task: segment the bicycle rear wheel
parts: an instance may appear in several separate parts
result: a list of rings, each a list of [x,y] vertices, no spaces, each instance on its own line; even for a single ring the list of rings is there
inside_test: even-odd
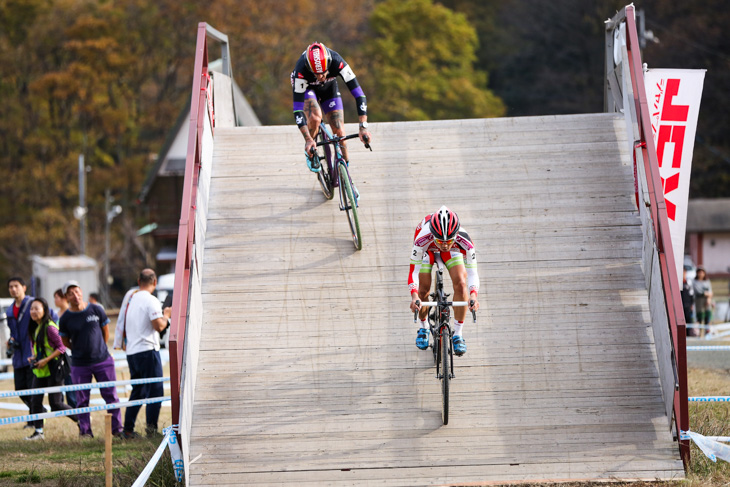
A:
[[[338,170],[341,191],[343,195],[343,199],[342,203],[347,215],[348,221],[351,231],[353,242],[357,250],[362,250],[362,242],[358,216],[356,203],[351,185],[347,166],[343,163],[339,163]]]
[[[327,200],[331,200],[334,196],[332,176],[331,176],[333,167],[334,155],[334,151],[331,145],[327,144],[322,146],[325,156],[320,158],[320,162],[321,168],[317,175],[318,180],[321,186],[322,191]],[[325,126],[322,124],[316,139],[319,142],[324,142],[330,139],[329,133]]]
[[[449,359],[450,341],[449,332],[447,327],[441,327],[441,337],[440,341],[441,347],[441,366],[442,406],[442,414],[443,424],[447,426],[449,419],[449,393],[450,371],[450,363]]]

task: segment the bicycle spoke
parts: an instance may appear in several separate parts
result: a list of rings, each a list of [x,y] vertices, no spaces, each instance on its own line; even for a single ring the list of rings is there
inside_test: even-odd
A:
[[[321,167],[320,172],[317,173],[317,177],[324,195],[328,200],[332,199],[334,195],[332,177],[332,171],[334,158],[333,155],[333,150],[330,145],[323,145],[324,157],[321,157],[320,161]],[[319,142],[326,142],[330,137],[328,129],[322,123],[316,140]]]

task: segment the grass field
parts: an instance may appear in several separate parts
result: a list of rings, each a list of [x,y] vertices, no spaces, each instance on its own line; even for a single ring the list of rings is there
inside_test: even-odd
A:
[[[32,485],[46,487],[88,487],[105,485],[104,454],[104,420],[105,412],[91,413],[92,423],[95,439],[79,439],[77,425],[67,418],[53,418],[45,421],[43,441],[23,441],[33,431],[20,425],[0,426],[0,486]],[[145,426],[145,410],[143,406],[138,416],[135,430],[143,435],[140,439],[124,441],[113,439],[114,486],[131,486],[163,440],[161,435],[149,439],[144,436]],[[176,485],[168,452],[166,451],[147,485],[164,486]],[[171,411],[169,406],[162,406],[158,423],[160,430],[171,425]],[[27,409],[23,411],[0,409],[0,418],[27,414]],[[118,381],[130,379],[128,368],[116,368]],[[13,380],[0,381],[0,390],[14,390]],[[110,339],[113,339],[116,317],[110,314]],[[162,372],[169,378],[169,364],[165,364]],[[19,398],[10,398],[2,401],[20,403]],[[120,393],[120,397],[128,397],[129,391],[125,395]],[[93,394],[92,399],[102,397]],[[47,396],[43,402],[47,407]],[[164,392],[169,395],[169,388]]]
[[[104,485],[104,412],[92,413],[92,425],[96,437],[92,439],[79,439],[76,425],[68,419],[56,418],[46,421],[44,441],[29,442],[22,439],[32,431],[22,429],[22,425],[0,426],[0,486],[32,485],[46,487],[88,487]],[[123,441],[115,439],[113,443],[114,486],[131,486],[161,442],[161,437]],[[692,460],[687,473],[687,480],[680,482],[656,482],[618,483],[612,485],[652,486],[679,485],[695,487],[706,486],[717,487],[730,485],[730,464],[720,460],[715,465],[692,443]],[[730,436],[730,403],[690,403],[690,429],[706,436]],[[690,396],[715,395],[730,395],[730,370],[693,368],[691,362],[688,374]],[[175,482],[169,455],[166,451],[147,485],[162,487],[180,485]],[[159,423],[161,429],[171,424],[171,408],[163,406]],[[25,413],[21,411],[0,409],[0,417],[10,417]],[[138,417],[136,431],[144,432],[144,407]],[[564,487],[582,487],[605,485],[594,483],[559,484]],[[0,381],[0,390],[13,390],[12,380]],[[117,380],[129,379],[128,370],[117,369]],[[169,367],[165,365],[165,375],[169,377]],[[14,398],[5,401],[20,401]]]

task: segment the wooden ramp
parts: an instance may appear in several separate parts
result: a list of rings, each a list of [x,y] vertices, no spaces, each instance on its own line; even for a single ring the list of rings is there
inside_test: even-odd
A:
[[[304,167],[302,138],[294,126],[217,129],[203,276],[204,319],[190,445],[190,485],[479,485],[503,482],[580,479],[667,479],[684,477],[677,443],[672,441],[663,407],[644,280],[640,264],[642,240],[638,215],[634,209],[632,168],[622,120],[609,114],[501,119],[373,124],[374,152],[350,142],[353,177],[363,197],[360,210],[364,248],[355,252],[345,217],[334,201],[325,201],[315,177]],[[440,390],[431,354],[415,348],[416,326],[408,309],[407,273],[413,232],[421,218],[444,204],[456,211],[477,245],[481,283],[479,323],[465,325],[468,354],[455,360],[456,378],[452,381],[450,425],[442,426]]]

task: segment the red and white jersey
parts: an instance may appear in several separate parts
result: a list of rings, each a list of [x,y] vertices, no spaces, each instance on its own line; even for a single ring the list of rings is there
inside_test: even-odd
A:
[[[429,224],[432,215],[427,215],[416,228],[413,246],[410,256],[410,267],[408,281],[410,293],[418,291],[418,276],[420,272],[431,272],[432,265],[438,260],[442,261],[448,269],[456,265],[462,264],[466,266],[469,292],[479,292],[479,280],[477,268],[476,249],[465,228],[461,226],[453,246],[449,251],[443,252],[435,245]]]

